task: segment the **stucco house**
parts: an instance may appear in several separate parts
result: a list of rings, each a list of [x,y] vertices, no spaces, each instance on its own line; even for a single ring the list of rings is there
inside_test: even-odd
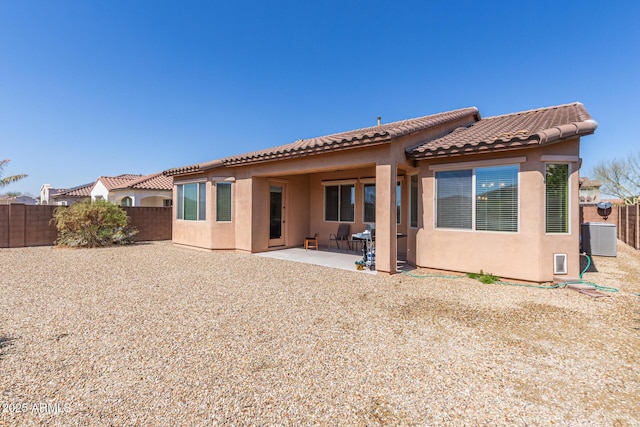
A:
[[[580,177],[579,180],[579,199],[581,205],[596,204],[601,201],[600,194],[601,180],[593,180],[586,177]]]
[[[507,278],[545,282],[579,275],[579,199],[580,137],[594,133],[597,125],[581,103],[574,103],[481,119],[478,108],[472,107],[294,142],[290,144],[168,170],[163,173],[174,178],[173,243],[213,250],[259,252],[302,245],[305,237],[319,233],[321,246],[326,246],[340,223],[350,223],[351,232],[362,231],[367,224],[376,223],[376,269],[379,275],[396,273],[398,253],[404,254],[408,263],[432,269],[463,272],[484,271]],[[398,239],[398,232],[408,237]]]
[[[33,197],[24,195],[18,196],[0,196],[0,205],[16,204],[35,205],[37,204],[37,200]]]
[[[173,178],[166,176],[161,172],[148,175],[124,174],[112,177],[108,176],[101,176],[96,181],[69,189],[53,189],[48,183],[42,186],[40,199],[42,204],[71,205],[85,199],[97,200],[102,199],[124,206],[167,207],[172,205]]]
[[[144,176],[140,175],[124,174],[113,177],[102,176],[96,181],[91,190],[90,194],[91,200],[102,199],[124,206],[136,206],[153,207],[172,206],[172,200],[173,178],[164,175],[160,172]]]
[[[90,197],[90,192],[95,182],[90,183],[84,184],[68,189],[54,189],[48,184],[44,184],[41,190],[41,195],[40,202],[44,205],[60,205],[69,206],[81,201]]]

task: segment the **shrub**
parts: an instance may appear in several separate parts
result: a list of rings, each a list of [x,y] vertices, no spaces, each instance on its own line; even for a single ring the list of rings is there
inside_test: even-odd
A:
[[[104,200],[91,201],[87,200],[68,207],[58,207],[54,212],[52,220],[58,231],[58,238],[55,245],[73,247],[97,247],[129,244],[133,242],[133,237],[137,234],[137,230],[128,226],[129,219],[124,210],[117,205]]]
[[[499,277],[495,276],[490,273],[484,273],[482,269],[479,274],[477,273],[468,273],[467,275],[469,278],[476,279],[483,283],[487,284],[491,284],[494,283],[499,280]]]

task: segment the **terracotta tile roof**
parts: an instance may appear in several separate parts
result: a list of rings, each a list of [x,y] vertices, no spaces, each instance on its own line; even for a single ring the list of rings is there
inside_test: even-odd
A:
[[[352,148],[379,144],[388,142],[396,138],[452,121],[468,117],[471,122],[479,119],[479,113],[476,107],[470,107],[451,111],[370,127],[313,138],[299,140],[293,143],[256,151],[212,161],[188,166],[170,169],[162,173],[170,176],[198,172],[222,166],[234,166],[269,161],[285,159]]]
[[[469,153],[499,151],[514,148],[522,148],[527,146],[548,144],[578,136],[588,135],[595,131],[597,124],[592,118],[581,103],[574,103],[498,116],[484,118],[467,127],[457,129],[442,137],[421,144],[407,151],[408,158],[421,159],[463,155]]]
[[[139,178],[143,175],[127,174],[122,174],[114,177],[102,176],[97,179],[105,186],[108,191],[111,191],[112,189],[121,187],[121,186]]]
[[[173,187],[173,178],[166,176],[161,172],[156,173],[144,176],[135,176],[137,177],[111,189],[135,189],[158,190],[166,190],[171,191]]]
[[[50,197],[56,198],[61,197],[59,198],[70,197],[90,197],[90,193],[95,183],[91,182],[92,183],[85,184],[66,190],[62,190],[55,194]]]
[[[62,188],[50,188],[49,191],[49,197],[52,197],[58,194],[66,192],[71,190],[72,189]],[[76,187],[75,187],[73,188],[78,188]],[[93,184],[92,182],[91,184]]]
[[[579,182],[579,187],[582,188],[597,188],[602,186],[600,185],[602,185],[600,180],[592,180],[587,177],[580,177]]]

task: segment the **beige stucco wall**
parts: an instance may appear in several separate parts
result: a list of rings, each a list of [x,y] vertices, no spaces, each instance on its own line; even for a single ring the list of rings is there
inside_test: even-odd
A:
[[[355,220],[350,224],[352,233],[364,230],[366,224],[363,219],[363,196],[364,182],[375,182],[377,203],[376,214],[378,271],[390,273],[395,271],[395,251],[406,255],[408,261],[418,266],[450,271],[473,272],[483,270],[503,277],[544,282],[553,280],[553,253],[564,253],[568,255],[569,276],[579,276],[578,233],[578,162],[571,163],[571,233],[566,235],[545,235],[544,178],[545,162],[540,159],[544,155],[571,157],[577,159],[579,155],[579,140],[575,140],[545,147],[478,155],[468,155],[433,161],[407,162],[404,149],[444,131],[440,128],[421,135],[411,135],[398,139],[394,143],[237,167],[220,168],[186,177],[176,177],[175,184],[201,179],[207,180],[207,221],[184,221],[175,219],[177,206],[174,202],[173,242],[209,249],[232,249],[249,252],[258,252],[274,249],[269,247],[269,186],[273,183],[285,185],[285,247],[301,246],[305,237],[318,233],[321,247],[329,246],[329,235],[337,232],[338,222],[324,221],[324,181],[355,180]],[[518,233],[509,233],[439,230],[434,228],[434,171],[429,169],[430,165],[519,157],[527,157],[520,165],[519,184],[520,204]],[[233,222],[228,223],[215,222],[215,180],[232,179]],[[409,227],[410,174],[418,172],[419,181],[418,228]],[[395,228],[395,181],[399,177],[402,187],[400,224]],[[395,240],[395,231],[407,234],[407,238]]]
[[[420,162],[420,182],[422,194],[422,208],[416,240],[416,264],[423,267],[446,270],[468,272],[487,272],[504,277],[542,282],[553,280],[553,253],[564,253],[568,255],[568,276],[579,276],[578,205],[578,162],[570,163],[570,234],[554,235],[545,233],[545,162],[540,159],[542,155],[577,157],[579,153],[579,144],[577,140],[540,149],[530,149],[483,156],[467,156],[450,159],[449,162],[474,161],[525,156],[527,161],[520,164],[519,185],[520,208],[519,213],[519,231],[515,233],[435,229],[435,184],[434,171],[429,169],[428,162]]]
[[[140,199],[140,206],[147,207],[163,207],[165,198],[158,196],[153,196],[149,197],[145,197]]]
[[[290,247],[302,245],[309,232],[309,177],[305,175],[285,175],[272,177],[253,177],[253,195],[251,224],[252,230],[252,252],[260,252],[270,249],[269,241],[270,185],[282,185],[285,190],[283,202],[285,208],[283,229],[284,237],[284,247]]]
[[[195,182],[203,182],[207,177],[203,174],[191,176],[178,180],[174,180],[173,201],[172,216],[173,220],[172,241],[177,244],[185,245],[208,249],[212,248],[211,234],[210,229],[211,229],[212,207],[210,202],[211,198],[211,183],[207,182],[207,196],[206,221],[199,221],[177,220],[177,213],[178,201],[177,194],[177,185]]]

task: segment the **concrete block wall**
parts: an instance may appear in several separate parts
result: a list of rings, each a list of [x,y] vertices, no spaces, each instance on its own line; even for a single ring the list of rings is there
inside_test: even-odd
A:
[[[57,231],[51,220],[56,206],[11,204],[9,205],[0,205],[0,248],[53,245],[57,237]],[[130,219],[130,224],[140,230],[135,241],[172,240],[172,207],[131,207],[125,209]]]
[[[5,248],[9,247],[9,236],[10,230],[9,217],[9,213],[10,205],[0,205],[0,248]]]
[[[618,224],[618,208],[613,206],[606,222],[603,217],[598,213],[597,205],[580,205],[580,223],[593,222],[605,222],[614,224]]]
[[[138,229],[139,233],[136,236],[135,241],[171,240],[172,236],[172,207],[125,207],[124,209],[127,213],[130,219],[130,225]]]
[[[57,237],[57,231],[55,226],[51,222],[52,217],[56,206],[49,206],[25,205],[25,246],[44,246],[53,244]]]

